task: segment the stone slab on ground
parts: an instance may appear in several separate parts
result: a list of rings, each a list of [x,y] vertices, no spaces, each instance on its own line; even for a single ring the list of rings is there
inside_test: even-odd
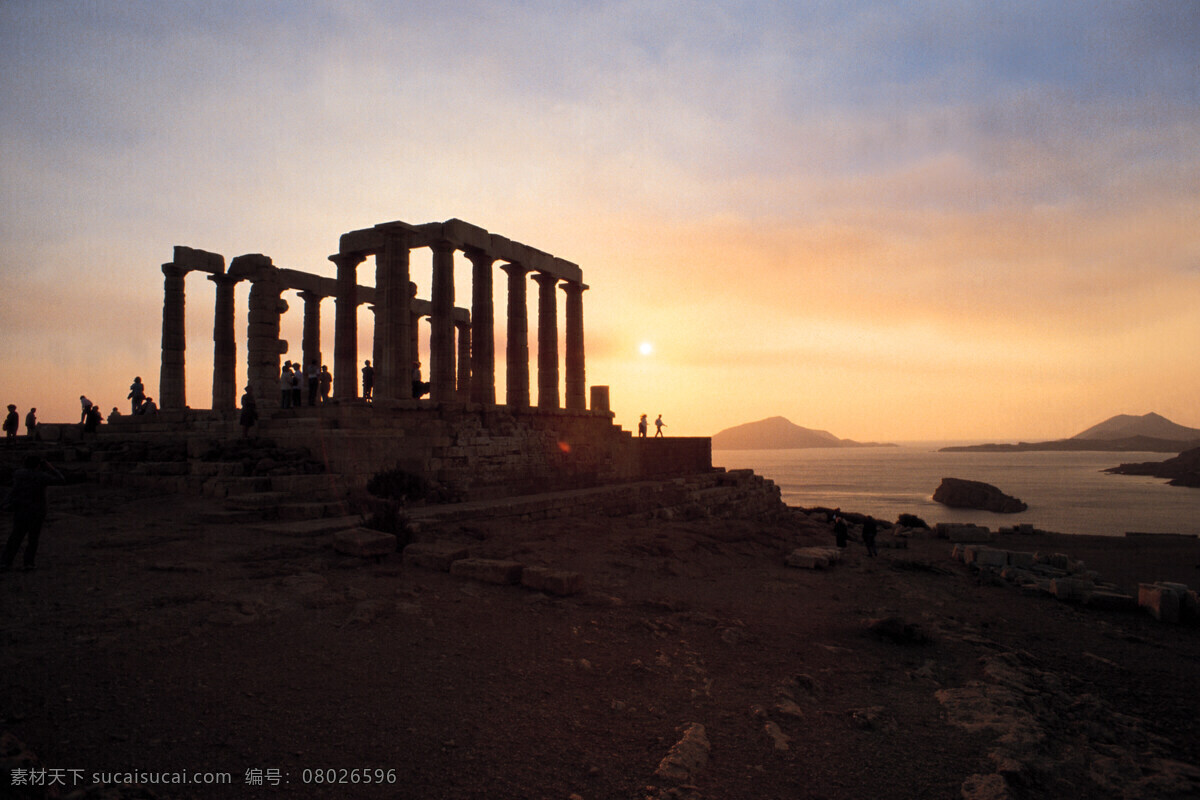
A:
[[[395,535],[363,528],[354,528],[347,530],[340,531],[334,534],[334,546],[337,551],[348,555],[360,557],[381,557],[395,552],[397,548],[397,539]]]
[[[1085,603],[1088,607],[1108,611],[1135,611],[1138,607],[1137,598],[1128,594],[1107,590],[1098,590],[1091,593]]]
[[[521,585],[530,589],[560,596],[569,596],[577,594],[583,589],[583,577],[579,572],[552,569],[543,567],[524,567],[521,576]]]
[[[1182,602],[1182,593],[1171,586],[1160,584],[1143,584],[1139,584],[1138,605],[1147,611],[1156,619],[1163,622],[1176,623],[1180,621]]]
[[[280,521],[260,524],[252,526],[252,530],[271,533],[301,537],[324,535],[362,526],[363,518],[360,514],[340,517],[330,517],[306,520]]]
[[[416,567],[446,572],[450,572],[453,562],[468,558],[468,551],[466,547],[456,544],[432,542],[411,543],[403,550],[403,562],[406,567]]]
[[[785,564],[792,567],[808,569],[823,569],[841,560],[842,554],[838,548],[818,547],[808,547],[793,550],[785,559]]]
[[[451,574],[483,582],[505,585],[514,585],[519,583],[524,566],[519,562],[493,559],[473,558],[467,558],[454,561],[450,568]]]

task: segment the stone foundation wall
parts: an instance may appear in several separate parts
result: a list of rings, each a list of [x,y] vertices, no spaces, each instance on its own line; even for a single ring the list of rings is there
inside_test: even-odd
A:
[[[636,439],[613,423],[611,413],[600,412],[532,409],[515,413],[506,407],[395,400],[389,404],[344,403],[289,411],[267,411],[253,433],[289,448],[305,448],[331,472],[341,475],[351,487],[362,488],[374,474],[395,467],[438,483],[461,497],[476,499],[565,490],[646,479],[657,479],[712,471],[710,438]],[[191,410],[161,413],[153,419],[125,417],[101,427],[100,437],[167,437],[228,439],[242,436],[234,412]]]

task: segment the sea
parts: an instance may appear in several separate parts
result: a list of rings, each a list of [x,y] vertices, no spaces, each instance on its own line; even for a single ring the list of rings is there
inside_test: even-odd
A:
[[[1149,477],[1106,474],[1102,470],[1122,463],[1165,460],[1172,454],[1125,452],[938,452],[943,443],[914,443],[891,447],[793,449],[789,450],[713,450],[713,464],[728,469],[750,469],[780,486],[783,502],[790,506],[839,508],[894,522],[901,513],[914,514],[932,525],[938,522],[969,522],[995,529],[1028,522],[1043,530],[1061,533],[1123,536],[1128,532],[1200,534],[1200,489],[1170,486],[1165,480]],[[948,508],[931,500],[943,476],[987,482],[1028,504],[1026,512],[1008,514]]]

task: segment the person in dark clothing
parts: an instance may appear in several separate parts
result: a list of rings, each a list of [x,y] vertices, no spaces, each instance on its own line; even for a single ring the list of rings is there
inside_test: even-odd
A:
[[[370,401],[372,397],[374,378],[374,370],[369,359],[361,370],[362,375],[363,398]]]
[[[847,544],[848,528],[844,518],[837,514],[834,519],[834,530],[837,548],[845,548]]]
[[[321,405],[330,401],[330,393],[332,385],[332,376],[326,365],[322,365],[319,374],[319,391]]]
[[[865,546],[869,556],[873,557],[877,555],[876,543],[877,529],[877,523],[873,517],[868,516],[863,524],[862,537]]]
[[[19,417],[16,405],[10,403],[7,407],[8,411],[7,415],[3,423],[3,430],[5,434],[6,440],[12,440],[16,438],[19,427]]]
[[[248,385],[240,401],[241,409],[239,417],[239,423],[243,430],[243,438],[247,438],[251,427],[255,424],[258,418],[256,403]]]
[[[46,514],[46,503],[45,490],[46,486],[64,481],[63,475],[35,454],[25,457],[24,466],[14,471],[12,487],[2,505],[13,511],[12,530],[0,559],[0,569],[10,569],[23,541],[27,539],[23,562],[26,569],[34,569],[40,533]]]
[[[84,432],[94,433],[102,422],[103,418],[98,406],[91,405],[85,415]]]

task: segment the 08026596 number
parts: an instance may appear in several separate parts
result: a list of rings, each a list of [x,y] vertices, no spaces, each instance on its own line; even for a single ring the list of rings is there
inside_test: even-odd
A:
[[[324,769],[304,769],[301,774],[302,782],[308,784],[359,784],[382,783],[393,784],[397,782],[396,770],[379,768],[371,769],[340,769],[330,768]]]

